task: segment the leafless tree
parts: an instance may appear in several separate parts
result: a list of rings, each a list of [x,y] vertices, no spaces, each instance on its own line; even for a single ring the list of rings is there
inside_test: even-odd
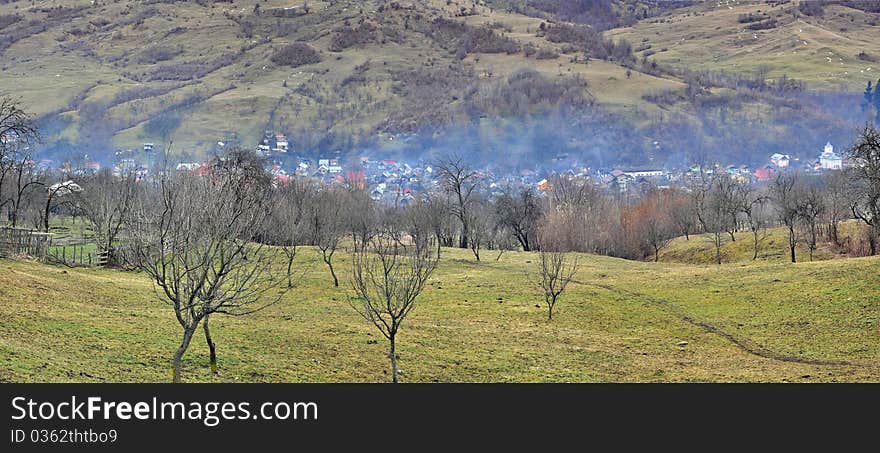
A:
[[[344,216],[346,212],[344,205],[345,200],[341,190],[327,187],[319,191],[310,204],[309,209],[309,230],[313,244],[321,254],[323,262],[328,266],[335,287],[339,287],[339,282],[333,266],[333,257],[345,232],[345,221]]]
[[[788,244],[792,263],[796,263],[796,247],[798,243],[798,237],[797,230],[799,218],[798,207],[798,202],[799,178],[797,173],[779,173],[774,179],[771,184],[771,196],[777,209],[777,218],[786,228],[788,232]]]
[[[820,219],[825,211],[824,199],[822,189],[815,184],[799,188],[797,194],[796,208],[799,222],[803,233],[803,237],[808,246],[810,261],[812,261],[814,252],[818,245],[819,225]]]
[[[65,199],[69,199],[70,195],[81,192],[82,188],[72,180],[67,180],[47,186],[46,200],[42,219],[44,231],[49,233],[50,229],[50,216],[52,208],[57,204],[57,199],[64,197]]]
[[[851,200],[851,210],[855,218],[859,219],[870,227],[869,240],[872,255],[877,254],[877,242],[876,238],[880,237],[880,132],[872,125],[868,125],[861,133],[855,144],[846,151],[855,164],[848,172],[851,178],[852,195]]]
[[[538,225],[542,214],[542,207],[533,189],[526,188],[516,192],[509,190],[505,191],[495,202],[495,214],[498,223],[510,231],[519,243],[524,251],[530,251],[536,239]]]
[[[116,177],[109,169],[103,169],[95,174],[81,178],[78,183],[82,190],[74,194],[77,203],[83,215],[91,225],[92,232],[98,249],[108,253],[108,264],[115,265],[121,264],[116,252],[119,237],[123,227],[125,219],[135,203],[136,179],[133,174],[124,174]]]
[[[698,218],[700,224],[705,232],[711,234],[716,252],[716,263],[721,265],[721,247],[723,243],[723,235],[730,229],[731,217],[731,207],[734,203],[735,186],[730,178],[726,175],[707,175],[701,172],[699,181],[694,192]]]
[[[477,172],[465,163],[461,157],[449,157],[439,161],[435,164],[438,179],[441,186],[452,199],[449,207],[452,213],[457,217],[461,224],[459,239],[459,248],[469,248],[468,237],[471,206],[475,200],[476,195],[475,191],[478,185]]]
[[[473,203],[468,213],[469,218],[467,223],[468,227],[468,246],[471,250],[477,261],[480,261],[480,252],[487,244],[490,238],[491,231],[490,218],[491,215],[486,205],[481,200]]]
[[[406,246],[382,233],[372,237],[364,248],[354,250],[352,269],[352,285],[355,295],[352,306],[359,314],[374,325],[390,341],[389,354],[393,382],[397,384],[399,374],[396,342],[400,327],[415,305],[417,299],[437,265],[438,257],[426,244]]]
[[[680,234],[685,236],[685,240],[689,240],[690,234],[697,230],[698,218],[696,210],[696,206],[692,197],[688,196],[679,189],[671,189],[675,191],[670,194],[670,203],[669,218],[672,223]]]
[[[285,291],[283,274],[274,271],[272,265],[277,255],[276,249],[256,242],[267,216],[268,197],[265,185],[248,175],[249,169],[236,169],[232,161],[219,164],[210,175],[174,174],[163,170],[161,179],[126,216],[128,235],[126,258],[151,278],[157,293],[171,308],[182,330],[181,342],[173,356],[173,383],[181,382],[182,360],[198,327],[202,324],[210,350],[212,370],[216,370],[215,346],[206,323],[212,314],[245,315],[262,309],[279,301]]]
[[[388,217],[380,218],[380,213],[378,208],[366,191],[354,188],[350,188],[346,191],[340,191],[339,195],[344,197],[344,208],[342,213],[343,219],[352,236],[353,246],[356,248],[361,248],[368,242],[370,238],[377,230],[381,221],[390,219]]]
[[[841,222],[851,217],[850,200],[852,197],[848,173],[841,171],[833,171],[825,177],[825,199],[827,228],[828,238],[837,246],[841,245],[839,230],[839,226]]]
[[[576,255],[568,253],[563,240],[564,235],[560,230],[561,224],[544,223],[539,233],[539,256],[537,261],[538,285],[542,290],[544,299],[548,309],[548,320],[552,320],[554,308],[560,297],[572,280],[577,271],[579,263]]]
[[[22,168],[30,161],[29,146],[40,138],[31,116],[25,112],[18,101],[7,96],[0,98],[0,208],[24,196],[20,189],[22,188]],[[10,177],[18,179],[15,196],[5,196],[4,188]],[[13,211],[18,210],[13,207]]]
[[[7,199],[0,202],[0,206],[7,202],[10,206],[9,213],[10,222],[13,227],[17,226],[23,213],[27,210],[33,200],[32,195],[40,188],[45,186],[44,173],[37,166],[29,147],[20,144],[8,152],[8,171],[12,184]]]
[[[759,191],[750,186],[747,191],[745,190],[740,194],[745,197],[742,209],[747,223],[753,239],[753,260],[757,260],[759,253],[760,245],[767,235],[767,226],[770,220],[770,198],[765,192]]]
[[[312,183],[306,180],[295,179],[276,189],[273,193],[271,208],[265,230],[262,234],[263,241],[281,248],[285,256],[287,287],[294,288],[294,270],[293,265],[300,246],[306,243],[308,238],[308,210],[311,199],[316,193],[316,189]]]

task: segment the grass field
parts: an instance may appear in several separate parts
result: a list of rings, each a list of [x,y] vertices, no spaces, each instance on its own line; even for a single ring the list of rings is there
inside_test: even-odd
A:
[[[792,4],[771,5],[764,2],[721,1],[716,4],[710,2],[639,22],[635,26],[608,31],[606,35],[614,39],[622,38],[649,48],[639,52],[639,56],[648,51],[657,61],[686,68],[739,73],[750,73],[763,66],[769,69],[768,77],[777,78],[784,74],[807,82],[814,88],[861,90],[869,80],[874,82],[880,75],[876,57],[880,57],[880,44],[876,39],[878,28],[874,15],[840,5],[829,5],[821,17],[791,14],[795,9]],[[777,27],[763,30],[748,30],[749,23],[739,23],[738,18],[744,14],[752,14],[765,20],[777,20]],[[860,52],[865,52],[865,58],[859,58]]]
[[[534,253],[505,253],[498,262],[491,256],[478,264],[466,250],[444,249],[442,262],[401,332],[398,345],[403,382],[740,382],[803,382],[880,381],[880,310],[877,283],[880,261],[877,257],[830,260],[793,264],[771,260],[718,266],[636,262],[582,254],[579,272],[548,322],[544,305],[528,274],[534,273]],[[113,270],[67,269],[30,262],[0,259],[0,382],[116,382],[171,381],[171,356],[179,340],[179,329],[169,308],[155,298],[147,279],[139,274]],[[216,317],[211,320],[219,358],[219,376],[210,374],[205,341],[197,337],[185,357],[183,380],[205,382],[389,382],[386,341],[349,306],[347,255],[338,253],[342,287],[333,289],[326,269],[310,249],[298,257],[300,269],[309,271],[299,287],[286,295],[281,303],[245,318]]]

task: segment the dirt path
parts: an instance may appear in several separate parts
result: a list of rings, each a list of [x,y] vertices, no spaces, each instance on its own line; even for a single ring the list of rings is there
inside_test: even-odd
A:
[[[695,319],[677,308],[667,300],[655,298],[638,293],[602,284],[587,284],[601,288],[616,294],[646,301],[672,314],[681,320],[710,333],[723,337],[746,352],[759,357],[785,362],[824,366],[860,366],[847,361],[825,360],[812,359],[782,354],[768,349],[747,338],[740,338],[712,324]]]

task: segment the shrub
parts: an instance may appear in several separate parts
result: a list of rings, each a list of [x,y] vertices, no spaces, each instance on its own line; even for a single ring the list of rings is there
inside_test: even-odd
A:
[[[271,61],[278,65],[284,66],[297,67],[305,65],[318,63],[322,60],[320,55],[316,50],[306,43],[297,42],[284,46],[271,57]]]
[[[542,48],[536,53],[535,57],[539,60],[550,59],[554,59],[559,57],[558,53],[552,49],[548,48]]]

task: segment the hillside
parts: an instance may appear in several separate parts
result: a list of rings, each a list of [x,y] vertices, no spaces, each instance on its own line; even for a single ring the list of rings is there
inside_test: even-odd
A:
[[[704,68],[714,65],[753,77],[752,60],[771,64],[771,78],[783,72],[821,88],[858,89],[871,77],[799,67],[800,56],[776,65],[782,46],[764,42],[796,25],[761,33],[761,45],[743,44],[731,37],[743,34],[734,16],[757,6],[686,6],[691,2],[612,1],[603,11],[611,17],[605,24],[569,24],[586,18],[566,2],[370,1],[237,0],[233,1],[131,1],[45,0],[0,2],[0,95],[14,95],[39,118],[47,154],[61,161],[74,153],[107,159],[115,148],[138,148],[143,142],[173,143],[177,152],[198,157],[213,152],[217,141],[253,146],[267,129],[289,135],[297,152],[307,155],[377,149],[384,153],[414,154],[430,148],[478,149],[492,157],[512,150],[527,162],[547,158],[546,153],[573,152],[595,165],[662,165],[685,162],[707,145],[726,160],[755,161],[795,143],[805,156],[829,139],[842,143],[865,117],[857,112],[859,94],[819,98],[769,90],[715,85],[697,86],[680,72],[680,68]],[[841,33],[835,7],[823,18],[804,19],[810,39],[847,61],[840,69],[855,71],[854,51],[880,56],[874,28],[861,25]],[[606,33],[606,42],[590,27],[611,24],[624,10],[641,21]],[[875,16],[856,10],[859,25]],[[752,137],[757,126],[775,133]],[[706,30],[682,41],[685,30]],[[414,138],[415,142],[394,141],[395,137]]]
[[[638,56],[649,56],[659,62],[694,69],[747,73],[766,67],[766,78],[775,79],[785,75],[799,79],[818,89],[862,90],[867,82],[880,78],[880,21],[877,14],[837,4],[825,5],[821,15],[808,15],[801,12],[794,3],[768,2],[754,2],[727,0],[699,5],[670,12],[662,16],[644,20],[631,27],[612,30],[606,33],[609,37],[626,39],[639,45]]]
[[[749,265],[702,266],[636,262],[589,255],[580,255],[580,269],[549,323],[537,289],[526,277],[534,268],[535,253],[510,252],[477,264],[467,250],[445,249],[441,264],[401,332],[398,345],[404,382],[718,382],[801,382],[878,381],[880,307],[876,279],[880,264],[876,257],[791,264],[764,261]],[[138,274],[107,270],[68,269],[21,261],[0,260],[0,361],[0,382],[137,382],[170,380],[170,358],[180,335],[171,311],[155,298],[147,280]],[[385,342],[349,305],[346,284],[334,289],[318,256],[307,249],[298,260],[300,269],[310,271],[302,283],[279,304],[247,317],[211,317],[213,335],[218,347],[220,375],[210,375],[204,341],[198,337],[185,357],[184,381],[222,382],[385,382],[386,356]],[[338,255],[340,276],[348,276],[348,255]]]

